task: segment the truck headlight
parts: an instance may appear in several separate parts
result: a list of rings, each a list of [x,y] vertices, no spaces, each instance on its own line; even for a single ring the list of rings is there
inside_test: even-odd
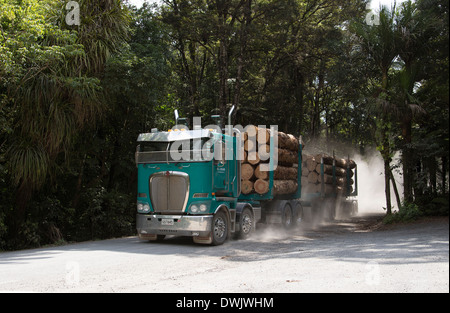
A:
[[[190,210],[192,213],[197,213],[199,211],[199,207],[196,205],[191,205]]]
[[[202,212],[202,213],[206,212],[208,208],[207,204],[202,203],[198,203],[196,204],[192,204],[190,207],[190,212],[195,214],[196,213]]]
[[[138,203],[137,205],[137,209],[139,213],[148,213],[150,212],[150,208],[149,204]]]

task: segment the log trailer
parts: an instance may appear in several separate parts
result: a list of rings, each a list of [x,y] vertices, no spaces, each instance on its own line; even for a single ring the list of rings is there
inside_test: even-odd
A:
[[[281,223],[287,229],[293,228],[298,221],[309,220],[318,215],[324,215],[332,219],[335,215],[337,202],[345,209],[354,213],[357,209],[357,169],[352,170],[347,166],[345,185],[339,184],[335,162],[331,166],[324,163],[323,158],[319,166],[321,181],[312,191],[302,190],[306,183],[302,173],[302,142],[297,139],[296,163],[278,165],[277,150],[277,132],[272,129],[267,144],[266,173],[264,179],[258,179],[253,174],[251,185],[259,191],[247,187],[249,181],[242,179],[241,169],[251,158],[242,150],[244,137],[242,132],[230,126],[234,106],[228,114],[228,128],[224,135],[221,128],[211,129],[202,129],[194,126],[194,130],[186,130],[179,127],[171,131],[163,132],[153,129],[151,133],[139,134],[135,157],[138,170],[137,211],[136,227],[139,238],[152,241],[164,239],[166,235],[185,236],[193,237],[194,242],[202,244],[221,245],[230,237],[247,238],[255,229],[257,223]],[[295,175],[288,180],[279,178],[280,169],[295,168]],[[331,176],[332,184],[335,188],[325,188],[325,175]],[[175,117],[178,124],[181,120],[176,112]],[[331,175],[325,174],[325,168]],[[246,183],[246,188],[241,184]]]

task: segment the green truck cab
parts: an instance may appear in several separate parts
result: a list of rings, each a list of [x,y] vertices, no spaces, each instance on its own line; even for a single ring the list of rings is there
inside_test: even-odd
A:
[[[137,228],[139,236],[143,239],[155,240],[167,235],[192,236],[197,243],[222,244],[236,228],[235,224],[238,198],[240,194],[240,162],[236,156],[236,137],[232,137],[210,130],[182,130],[141,134],[138,139],[138,146],[136,154],[136,161],[138,168]],[[225,149],[230,149],[233,156],[230,161],[223,158]],[[231,147],[226,147],[225,142],[231,143]]]

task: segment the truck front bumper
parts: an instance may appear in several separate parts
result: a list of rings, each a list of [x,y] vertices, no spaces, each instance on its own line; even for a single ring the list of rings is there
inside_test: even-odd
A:
[[[137,214],[137,218],[136,222],[138,235],[142,239],[149,239],[156,235],[173,235],[180,236],[203,237],[210,236],[213,215],[190,216],[182,215],[153,215]]]

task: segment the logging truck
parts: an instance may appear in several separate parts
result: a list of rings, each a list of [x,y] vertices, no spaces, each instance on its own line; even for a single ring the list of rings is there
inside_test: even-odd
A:
[[[221,245],[231,237],[246,238],[255,230],[257,223],[280,223],[287,229],[293,228],[298,222],[321,217],[333,220],[338,206],[351,215],[357,211],[357,166],[351,159],[339,159],[326,155],[303,155],[303,145],[300,138],[277,131],[276,127],[232,127],[231,122],[234,106],[228,114],[228,125],[222,129],[219,116],[212,116],[217,123],[204,128],[194,123],[194,129],[189,131],[185,119],[179,118],[177,110],[175,114],[176,126],[168,131],[160,131],[156,129],[139,135],[135,157],[138,171],[137,210],[136,228],[140,239],[154,241],[164,239],[166,235],[189,236],[198,244]]]

